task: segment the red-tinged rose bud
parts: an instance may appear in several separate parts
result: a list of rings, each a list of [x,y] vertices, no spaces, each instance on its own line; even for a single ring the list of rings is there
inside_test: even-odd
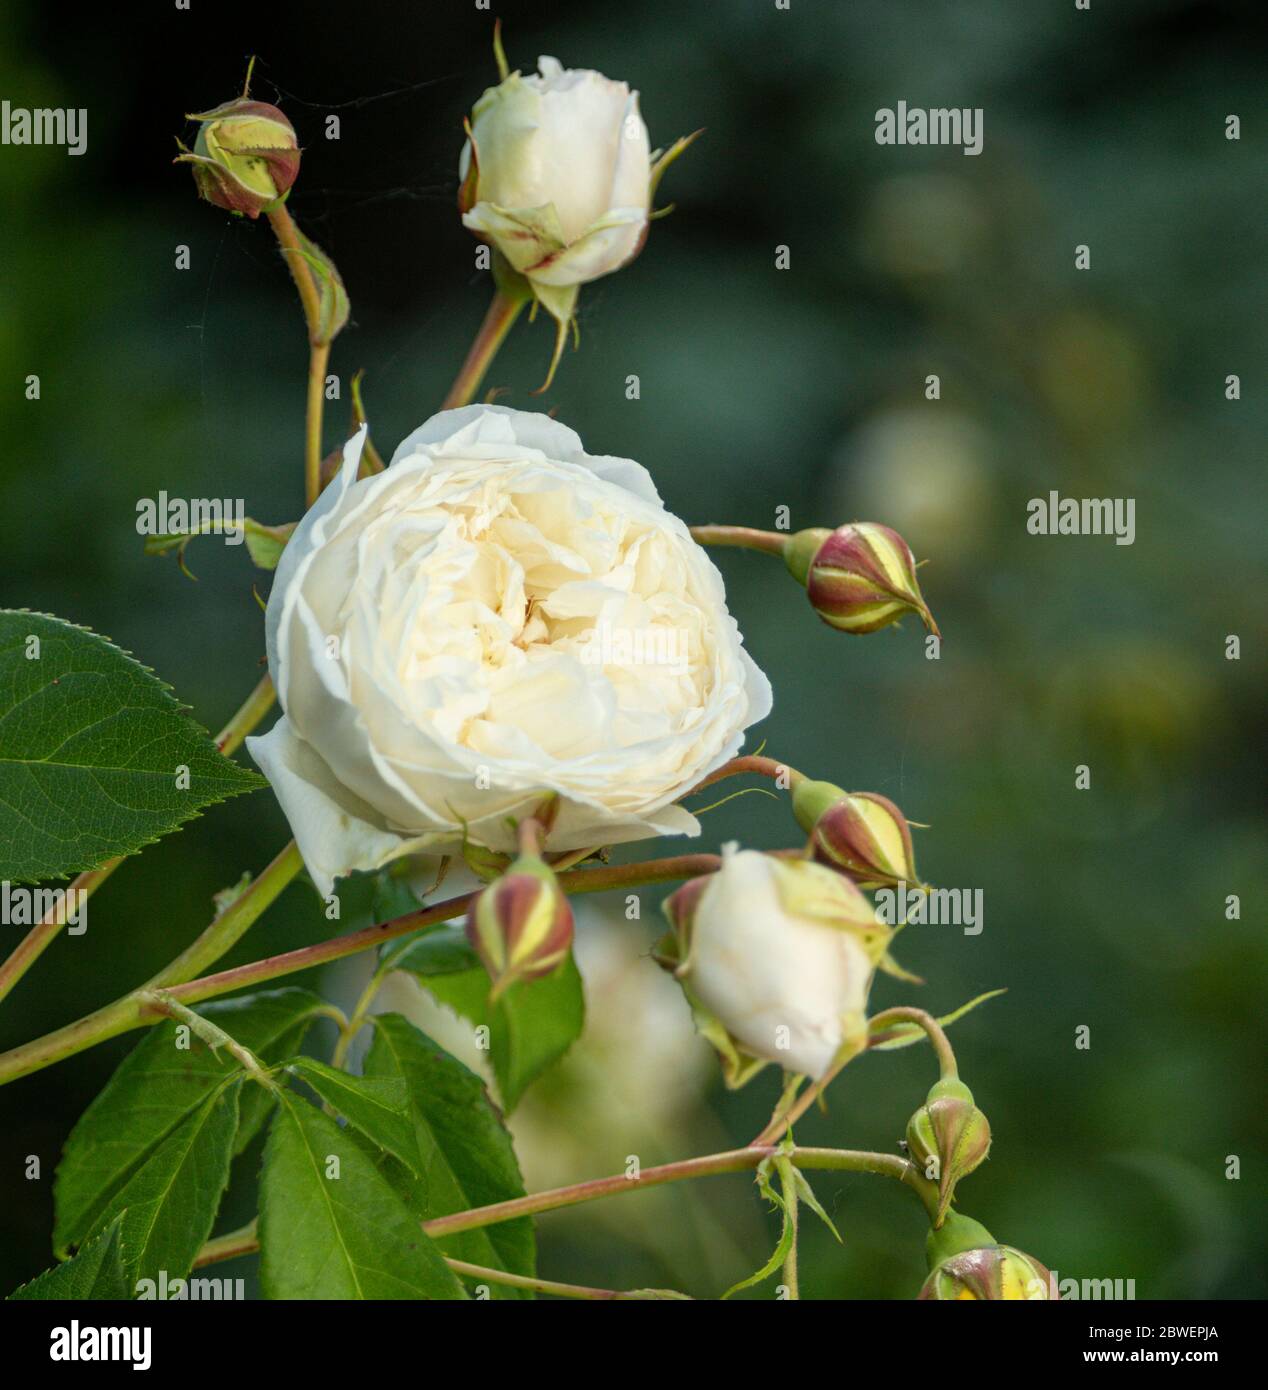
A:
[[[965,1216],[950,1212],[941,1227],[930,1231],[927,1241],[927,1251],[930,1273],[918,1296],[919,1300],[994,1301],[1056,1301],[1059,1296],[1055,1280],[1049,1270],[1036,1259],[1013,1247],[999,1244],[981,1224]]]
[[[1055,1280],[1050,1271],[1035,1258],[1010,1246],[990,1246],[964,1252],[939,1265],[928,1277],[918,1296],[919,1300],[1056,1301],[1059,1297]]]
[[[549,867],[536,855],[522,854],[503,875],[482,891],[467,913],[466,934],[493,981],[490,999],[494,999],[513,983],[537,979],[552,973],[565,960],[572,941],[574,925],[569,901]]]
[[[653,949],[653,958],[664,968],[676,973],[687,960],[690,952],[693,922],[700,898],[713,876],[702,875],[684,883],[662,903],[662,910],[670,925],[670,934]]]
[[[927,1179],[938,1182],[939,1200],[936,1223],[941,1223],[946,1216],[958,1182],[986,1159],[991,1143],[990,1125],[986,1117],[976,1106],[970,1089],[956,1078],[944,1078],[931,1087],[924,1106],[912,1116],[907,1128],[907,1143],[910,1157]]]
[[[799,823],[810,835],[815,856],[824,864],[845,873],[865,888],[891,887],[901,883],[918,883],[909,824],[900,809],[890,800],[876,793],[848,793],[830,783],[805,780],[793,789],[793,809]]]
[[[254,219],[287,194],[297,178],[301,158],[295,131],[283,113],[273,105],[241,97],[206,112],[190,114],[189,119],[201,121],[193,151],[183,150],[176,161],[191,165],[200,196],[216,206]]]
[[[812,605],[823,621],[840,630],[856,634],[867,634],[891,624],[909,612],[917,613],[930,631],[937,634],[938,629],[920,591],[914,558],[907,544],[897,532],[880,524],[859,522],[829,532],[816,528],[792,535],[784,548],[785,563],[796,578],[805,584]]]

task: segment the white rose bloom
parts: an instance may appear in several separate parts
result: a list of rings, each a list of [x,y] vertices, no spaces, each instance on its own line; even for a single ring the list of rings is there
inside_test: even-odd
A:
[[[278,567],[266,615],[269,665],[284,715],[267,735],[248,740],[248,749],[274,787],[311,875],[324,895],[337,877],[412,853],[457,846],[463,839],[503,852],[516,847],[510,819],[527,814],[551,791],[562,798],[548,847],[565,850],[671,834],[699,834],[699,823],[674,801],[739,749],[744,729],[770,712],[770,686],[744,650],[717,570],[680,520],[665,511],[645,469],[628,459],[587,456],[576,433],[542,415],[474,405],[435,415],[400,445],[387,471],[356,480],[364,430],[345,448],[343,468],[294,531]]]
[[[721,868],[706,881],[692,914],[687,960],[679,972],[694,1004],[716,1020],[745,1052],[818,1080],[843,1050],[858,1050],[867,1039],[866,1004],[874,971],[890,935],[857,888],[836,872],[805,860],[784,860],[727,845]]]
[[[577,286],[619,269],[639,251],[646,231],[653,183],[648,132],[639,112],[637,92],[594,71],[564,69],[554,57],[539,58],[540,75],[513,73],[497,86],[487,90],[474,107],[471,134],[459,163],[464,186],[464,225],[494,243],[516,270],[528,277],[552,314],[567,318]]]

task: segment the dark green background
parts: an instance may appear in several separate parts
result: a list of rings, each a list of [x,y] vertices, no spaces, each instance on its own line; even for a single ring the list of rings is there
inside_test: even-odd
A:
[[[668,174],[661,197],[679,204],[632,267],[582,292],[581,340],[543,403],[528,395],[545,374],[549,328],[520,328],[491,376],[511,405],[555,407],[593,451],[639,458],[683,517],[769,526],[783,504],[797,526],[876,518],[905,531],[945,636],[941,661],[927,661],[915,627],[852,640],[821,626],[776,564],[756,555],[721,555],[734,612],[777,691],[769,751],[809,771],[893,797],[918,822],[924,876],[985,891],[984,933],[916,926],[903,938],[903,961],[930,980],[918,999],[939,1012],[998,984],[1011,992],[956,1028],[963,1069],[995,1128],[993,1161],[961,1190],[966,1209],[1067,1276],[1135,1278],[1138,1296],[1264,1296],[1265,823],[1256,744],[1264,684],[1264,25],[1259,5],[1158,0],[925,3],[896,0],[664,0],[664,4],[499,4],[513,67],[546,52],[632,82],[656,145],[704,125],[708,133]],[[88,107],[89,153],[0,146],[0,602],[53,612],[108,634],[161,673],[214,729],[257,678],[263,634],[245,552],[203,541],[189,551],[198,584],[140,551],[135,502],[156,495],[243,497],[256,518],[293,519],[301,503],[304,348],[298,308],[268,232],[197,202],[189,174],[170,165],[183,114],[233,96],[255,51],[257,96],[282,102],[306,148],[291,210],[343,269],[355,320],[334,347],[334,371],[366,370],[370,415],[383,452],[436,408],[483,311],[488,291],[454,207],[462,115],[493,77],[489,18],[470,2],[173,6],[159,1],[134,8],[12,4],[0,8],[0,93],[16,104]],[[88,935],[56,944],[0,1010],[0,1044],[20,1043],[105,1001],[158,968],[207,921],[211,893],[266,862],[288,830],[268,792],[217,809],[123,868],[92,903]],[[132,1042],[123,1038],[0,1092],[0,1284],[7,1288],[50,1263],[50,1174],[67,1130]],[[920,1219],[908,1195],[877,1179],[820,1182],[846,1243],[808,1233],[807,1296],[911,1296],[921,1279]],[[628,1205],[595,1233],[573,1217],[542,1220],[543,1271],[564,1279],[719,1290],[706,1255],[654,1259],[632,1227],[675,1210]],[[933,1073],[924,1049],[861,1060],[802,1139],[891,1149]],[[984,107],[984,153],[877,147],[873,111],[897,103]],[[1048,493],[1136,498],[1137,542],[1028,536],[1025,502]],[[230,959],[250,959],[328,933],[309,888],[297,884]],[[786,808],[753,796],[709,816],[705,841],[791,842]],[[730,1178],[697,1195],[730,1220],[752,1269],[769,1247],[750,1187]],[[722,1142],[750,1138],[772,1101],[772,1075],[738,1096],[714,1095]],[[884,980],[876,997],[896,1003],[914,991]],[[42,1156],[44,1181],[23,1178],[26,1154]],[[1226,114],[1242,116],[1241,143],[1223,138]],[[1242,400],[1225,401],[1225,374],[1241,375]],[[340,404],[327,413],[330,446],[344,427]],[[924,400],[926,374],[941,376],[942,401]],[[41,376],[40,402],[22,398],[27,374]],[[1078,763],[1092,767],[1091,791],[1073,789]],[[1077,243],[1091,246],[1092,269],[1074,270]],[[1224,659],[1228,633],[1241,635],[1241,661]],[[191,247],[192,269],[174,270],[176,245]]]

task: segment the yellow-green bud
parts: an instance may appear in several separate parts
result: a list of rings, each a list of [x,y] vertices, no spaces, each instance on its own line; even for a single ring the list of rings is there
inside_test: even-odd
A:
[[[283,113],[275,106],[241,97],[206,112],[192,114],[189,118],[201,122],[193,151],[184,150],[177,160],[191,165],[200,196],[218,207],[253,218],[277,203],[292,187],[298,175],[300,155],[295,131]]]
[[[924,1106],[912,1116],[907,1128],[908,1151],[912,1161],[930,1179],[938,1182],[939,1203],[934,1225],[941,1225],[946,1217],[957,1183],[986,1159],[992,1141],[988,1119],[976,1106],[970,1089],[956,1078],[944,1078],[930,1089]]]

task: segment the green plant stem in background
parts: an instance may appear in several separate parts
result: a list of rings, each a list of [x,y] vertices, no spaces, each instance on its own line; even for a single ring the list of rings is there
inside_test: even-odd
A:
[[[0,1000],[4,999],[58,934],[64,925],[63,914],[52,912],[32,928],[0,967]],[[265,715],[275,700],[275,692],[270,676],[266,674],[216,737],[216,745],[225,756],[232,754]],[[66,892],[74,902],[78,893],[90,895],[123,863],[121,856],[77,876]]]
[[[0,1085],[44,1068],[119,1034],[158,1022],[163,1015],[146,997],[147,991],[166,988],[181,976],[186,979],[227,951],[266,910],[303,865],[293,844],[287,846],[232,904],[222,912],[184,953],[140,988],[69,1025],[0,1055]]]
[[[270,675],[266,673],[243,703],[216,737],[216,744],[220,751],[227,756],[236,751],[248,735],[259,723],[275,702],[276,692]]]
[[[238,898],[208,925],[195,941],[146,984],[146,989],[164,989],[190,980],[227,953],[303,867],[303,860],[293,839]]]
[[[476,894],[467,894],[343,936],[197,979],[186,973],[195,957],[201,961],[195,969],[221,956],[273,901],[302,865],[297,851],[291,843],[226,911],[177,959],[183,963],[178,973],[174,962],[144,986],[80,1020],[0,1055],[0,1085],[25,1076],[127,1031],[154,1024],[160,1016],[140,998],[146,989],[162,988],[168,996],[187,1005],[349,956],[424,927],[438,924],[463,914]],[[676,881],[716,870],[720,862],[716,855],[694,854],[595,869],[577,869],[557,876],[566,893],[593,892],[648,883]],[[185,974],[184,980],[175,980],[175,973]]]
[[[40,922],[33,926],[0,967],[0,1001],[6,997],[63,928],[65,924],[65,910],[52,909]],[[96,869],[78,875],[68,887],[66,903],[79,902],[78,894],[91,895],[114,871],[122,862],[122,858],[114,858]]]
[[[447,410],[467,405],[472,401],[488,369],[527,301],[522,298],[515,298],[497,289],[465,360],[440,408]]]
[[[718,547],[731,547],[751,549],[782,556],[788,535],[746,527],[722,525],[702,525],[689,528],[691,535],[699,544]]]

